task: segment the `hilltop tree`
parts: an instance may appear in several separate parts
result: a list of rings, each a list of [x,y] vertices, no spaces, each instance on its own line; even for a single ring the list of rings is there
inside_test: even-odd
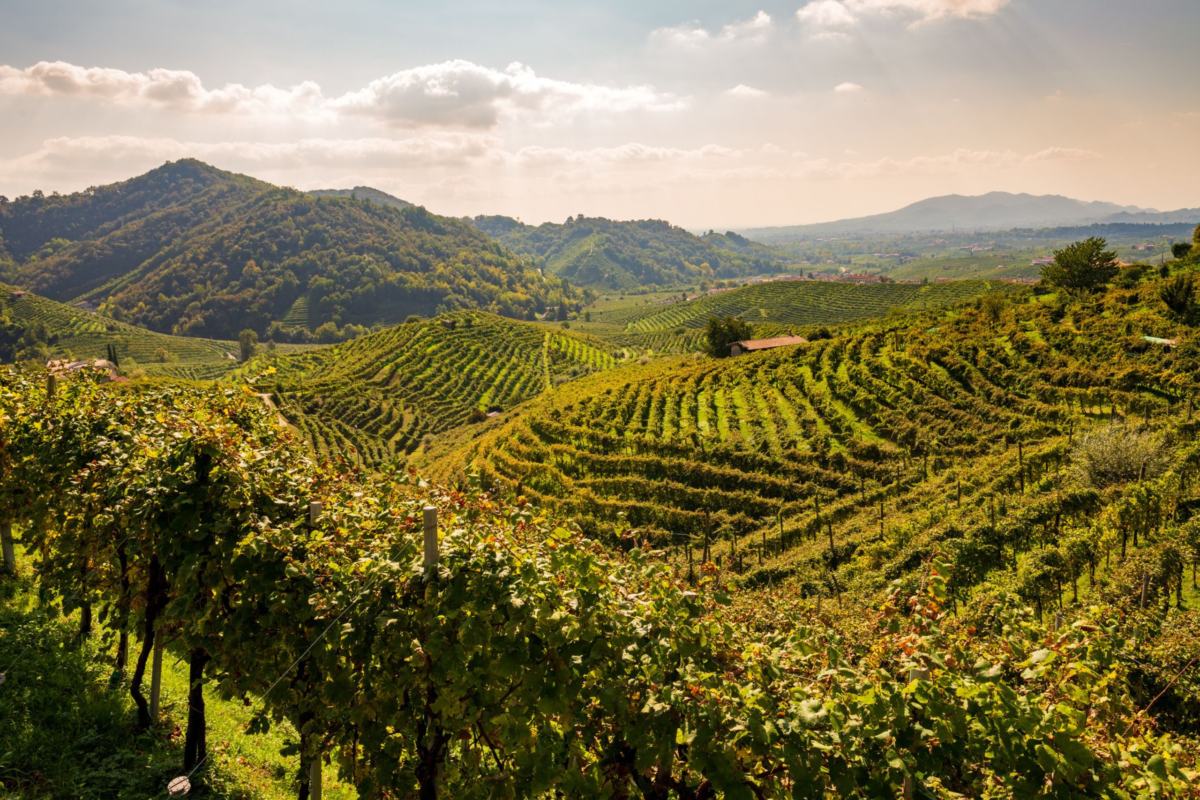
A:
[[[249,329],[245,329],[239,334],[238,338],[240,349],[241,362],[246,362],[253,358],[256,352],[256,348],[258,341],[258,337],[255,331]]]
[[[1104,238],[1092,237],[1084,241],[1075,243],[1054,252],[1055,262],[1042,268],[1041,279],[1048,284],[1071,293],[1085,294],[1095,292],[1116,277],[1119,272],[1115,251],[1106,250],[1107,242]]]
[[[752,330],[750,325],[737,317],[728,316],[723,318],[714,317],[709,319],[705,336],[705,349],[708,354],[716,358],[730,357],[730,344],[752,338]]]

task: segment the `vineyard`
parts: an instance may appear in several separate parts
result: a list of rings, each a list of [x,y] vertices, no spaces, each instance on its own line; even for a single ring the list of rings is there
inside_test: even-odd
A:
[[[1010,293],[1018,290],[1015,285],[1003,282],[969,280],[926,285],[910,284],[859,284],[814,281],[781,281],[758,284],[672,304],[631,306],[593,314],[591,324],[582,324],[582,329],[609,339],[623,346],[649,348],[659,352],[692,352],[698,349],[704,327],[711,317],[737,316],[748,322],[765,335],[772,335],[793,327],[845,324],[886,317],[894,312],[915,312],[952,306],[989,293]]]
[[[1148,548],[1138,556],[1154,561],[1153,596],[1184,592],[1184,569],[1200,560],[1197,522],[1185,523],[1200,501],[1195,489],[1200,461],[1193,411],[1200,380],[1199,354],[1186,326],[1167,318],[1154,283],[1108,293],[1066,309],[1057,299],[1022,293],[1000,307],[989,303],[897,323],[875,323],[827,340],[724,361],[664,362],[586,379],[543,397],[523,416],[483,435],[440,462],[436,472],[449,480],[466,469],[478,472],[486,486],[503,487],[580,520],[588,534],[607,540],[630,524],[689,571],[710,560],[723,564],[743,587],[798,586],[805,596],[874,595],[936,556],[954,564],[954,602],[968,602],[997,581],[1040,609],[1058,607],[1094,564],[1082,556],[1124,562],[1130,541]],[[1156,455],[1107,484],[1078,479],[1079,446],[1120,451],[1154,446]]]
[[[435,434],[472,422],[481,423],[490,414],[501,414],[557,384],[617,366],[612,348],[598,339],[476,312],[460,312],[424,322],[400,325],[335,347],[280,357],[266,357],[238,372],[269,392],[273,404],[322,459],[342,459],[355,466],[378,467],[417,450]]]
[[[143,737],[174,737],[171,728],[157,726],[144,693],[148,661],[158,642],[189,663],[192,682],[178,770],[129,770],[124,782],[134,796],[164,796],[184,782],[203,791],[223,743],[208,740],[204,684],[256,712],[245,736],[286,724],[293,732],[294,794],[304,800],[336,776],[366,798],[607,797],[683,798],[1076,797],[1188,796],[1195,782],[1196,741],[1165,728],[1169,715],[1146,716],[1143,695],[1159,687],[1127,660],[1145,651],[1150,625],[1166,627],[1172,615],[1143,612],[1132,627],[1119,605],[1071,609],[1062,624],[1042,624],[1024,608],[1000,598],[956,619],[950,565],[928,562],[911,569],[915,588],[893,585],[875,603],[839,619],[792,590],[748,620],[731,578],[709,560],[692,580],[626,529],[612,551],[523,499],[511,505],[470,486],[444,493],[403,474],[373,481],[320,468],[249,392],[159,388],[114,392],[84,376],[57,383],[6,369],[0,379],[0,510],[33,566],[20,591],[77,619],[81,641],[103,636],[115,681],[127,690]],[[3,636],[0,709],[31,702],[39,682]],[[18,795],[38,795],[37,775],[15,769],[0,776]]]
[[[107,357],[109,345],[115,347],[123,367],[138,367],[148,375],[191,380],[211,380],[225,376],[237,367],[238,343],[167,335],[130,325],[33,294],[27,294],[21,299],[12,299],[10,287],[0,285],[0,296],[9,320],[26,329],[43,326],[50,340],[50,349],[56,357],[70,356],[79,359],[102,359]],[[281,345],[280,352],[297,352],[305,348],[294,345]]]

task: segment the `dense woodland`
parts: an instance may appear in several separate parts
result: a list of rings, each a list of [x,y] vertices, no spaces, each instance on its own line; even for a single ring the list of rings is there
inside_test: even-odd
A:
[[[16,265],[8,267],[8,280],[56,300],[100,300],[105,314],[159,331],[182,335],[233,338],[245,328],[279,340],[306,340],[326,325],[326,341],[356,333],[364,326],[399,322],[411,314],[429,315],[466,308],[479,308],[521,319],[576,300],[555,278],[543,279],[536,270],[463,222],[434,215],[418,207],[394,208],[365,199],[319,198],[227,173],[194,161],[180,161],[126,182],[67,196],[34,195],[0,203],[0,235]]]
[[[586,218],[582,216],[569,218],[564,224],[547,223],[534,228],[507,217],[476,217],[472,224],[517,253],[537,259],[547,272],[567,279],[576,285],[615,289],[633,289],[642,286],[676,286],[707,279],[740,277],[780,271],[782,260],[766,248],[736,235],[701,238],[666,222],[654,220],[621,222],[600,218]]]

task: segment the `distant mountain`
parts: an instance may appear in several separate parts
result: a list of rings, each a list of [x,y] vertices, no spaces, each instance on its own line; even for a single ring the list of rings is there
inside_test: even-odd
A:
[[[1073,226],[1112,222],[1171,223],[1178,222],[1200,222],[1200,208],[1168,212],[1103,202],[1086,202],[1055,195],[1040,196],[993,192],[979,196],[952,195],[927,199],[889,213],[820,224],[742,230],[742,234],[754,240],[770,244],[807,238],[851,234],[884,234],[935,231],[1003,230],[1017,228],[1039,228]]]
[[[165,333],[235,339],[240,330],[250,328],[279,340],[305,341],[316,330],[324,341],[345,338],[347,326],[400,322],[406,317],[474,307],[522,319],[564,301],[557,280],[545,279],[523,261],[463,221],[434,215],[419,206],[397,207],[336,197],[318,197],[216,169],[195,160],[182,160],[127,181],[66,196],[36,194],[0,204],[0,236],[12,261],[0,257],[0,277],[58,301],[98,300],[106,314]]]
[[[361,186],[352,189],[336,189],[312,190],[307,193],[315,197],[332,197],[367,200],[380,205],[398,208],[404,208],[413,207],[413,203],[397,198],[380,190],[369,187]]]
[[[779,271],[783,261],[769,249],[738,236],[738,243],[724,237],[699,237],[681,228],[658,220],[624,221],[581,217],[569,218],[565,224],[547,223],[533,228],[509,217],[481,216],[472,221],[477,228],[518,253],[538,259],[547,273],[567,279],[574,285],[623,290],[647,286],[674,286],[710,278],[731,278]]]

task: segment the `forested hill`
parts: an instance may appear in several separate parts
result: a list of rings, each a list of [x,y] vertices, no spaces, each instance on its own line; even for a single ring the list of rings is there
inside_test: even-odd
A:
[[[783,263],[765,248],[754,248],[746,239],[746,248],[732,247],[730,240],[701,238],[666,222],[657,220],[615,221],[602,218],[572,217],[562,224],[547,223],[536,227],[526,225],[508,217],[483,216],[473,219],[474,226],[518,253],[538,259],[547,273],[565,278],[574,284],[615,289],[631,289],[641,286],[673,286],[706,278],[728,278],[777,272]]]
[[[522,319],[563,301],[557,279],[543,279],[537,271],[463,221],[434,215],[419,207],[393,208],[367,199],[322,198],[215,169],[195,160],[171,162],[139,178],[66,196],[36,194],[0,204],[0,234],[12,259],[3,278],[59,301],[96,300],[115,318],[174,334],[234,339],[246,327],[279,339],[305,340],[319,329],[322,338],[339,338],[346,326],[401,322],[406,316],[475,307]]]
[[[367,200],[381,205],[402,208],[412,207],[414,204],[396,197],[380,190],[364,186],[359,186],[352,189],[338,189],[312,190],[307,193],[315,197],[335,197]]]

